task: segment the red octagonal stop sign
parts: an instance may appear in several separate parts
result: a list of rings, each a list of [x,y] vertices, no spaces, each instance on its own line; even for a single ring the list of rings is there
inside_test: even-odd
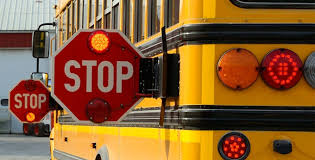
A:
[[[49,111],[49,96],[50,92],[49,91],[41,81],[37,80],[21,80],[9,93],[9,110],[22,122],[40,122],[45,116]]]
[[[85,121],[90,120],[97,123],[108,121],[118,121],[130,110],[141,100],[137,95],[139,88],[139,69],[140,59],[143,57],[122,33],[118,31],[101,30],[97,31],[93,30],[82,30],[73,35],[57,53],[53,58],[53,64],[52,95],[60,105],[73,115],[76,120]]]

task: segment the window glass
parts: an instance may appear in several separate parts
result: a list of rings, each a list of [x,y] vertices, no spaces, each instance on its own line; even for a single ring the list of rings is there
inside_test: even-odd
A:
[[[303,9],[308,9],[315,8],[315,0],[230,0],[231,2],[239,7],[246,8],[286,8]]]
[[[113,14],[113,18],[112,29],[119,29],[119,4],[113,7],[113,12],[112,10]]]
[[[78,7],[78,18],[79,22],[78,27],[79,25],[78,29],[84,28],[83,27],[83,15],[82,17],[83,13],[83,7],[84,9],[83,5],[84,1],[82,0],[77,1],[79,2]]]
[[[110,12],[106,14],[105,17],[104,26],[106,29],[110,29],[110,21],[111,13]]]
[[[72,12],[73,18],[73,24],[72,22],[73,26],[72,33],[75,33],[77,30],[77,16],[78,18],[77,13],[78,13],[77,10],[77,1],[75,1],[77,0],[73,1],[73,14]]]
[[[106,0],[106,8],[110,8],[111,6],[111,0]]]
[[[123,31],[128,38],[130,39],[130,15],[128,14],[131,14],[129,10],[130,8],[130,0],[124,0],[123,7],[123,22],[124,20],[123,27]]]
[[[96,28],[101,28],[102,26],[101,19],[102,21],[101,17],[96,23]]]
[[[67,39],[69,39],[71,37],[72,33],[72,12],[73,14],[72,9],[71,5],[70,5],[67,10]]]
[[[145,7],[146,9],[146,0],[142,0],[142,9],[141,7],[142,11],[141,13],[142,17],[141,22],[142,26],[141,31],[141,38],[139,39],[143,40],[144,38],[145,22],[146,12]]]
[[[61,32],[60,34],[60,20],[59,16],[56,20],[56,28],[55,26],[56,32],[56,39],[55,44],[56,42],[55,46],[57,47],[57,50],[59,48],[60,36]]]
[[[131,22],[127,25],[129,25],[129,36],[131,40],[132,25],[133,20],[134,22],[133,17],[133,3],[131,2],[128,4],[130,5],[129,10],[129,22]]]
[[[67,20],[66,13],[65,11],[62,15],[62,42],[65,42],[66,38],[66,27],[67,25],[66,18]]]
[[[82,16],[83,20],[83,28],[86,28],[87,26],[87,15],[88,11],[87,13],[88,9],[87,6],[88,8],[88,0],[84,0],[84,6],[82,7],[84,7],[83,11],[84,11]]]
[[[149,3],[149,9],[148,24],[148,32],[149,36],[150,36],[160,31],[160,13],[161,1],[159,0],[150,0]]]
[[[180,0],[165,0],[165,6],[164,10],[165,14],[163,15],[165,16],[164,20],[166,27],[169,27],[173,25],[178,23],[179,21],[179,12]]]
[[[135,12],[134,29],[134,41],[137,42],[141,41],[144,36],[144,29],[145,21],[144,23],[145,17],[145,0],[135,0],[135,9],[134,7]]]
[[[102,0],[97,0],[97,17],[102,15]]]
[[[95,0],[90,0],[90,16],[89,23],[94,23],[95,16],[94,12],[95,14]]]

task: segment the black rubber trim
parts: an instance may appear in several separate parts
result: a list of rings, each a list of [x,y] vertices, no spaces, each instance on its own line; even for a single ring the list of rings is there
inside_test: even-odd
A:
[[[284,2],[262,2],[264,1],[258,2],[245,2],[241,0],[230,0],[233,4],[241,8],[259,9],[314,9],[315,7],[315,1],[314,3],[308,2],[288,2],[282,1]]]
[[[172,107],[166,107],[165,114],[164,128],[184,129],[193,130],[249,130],[272,131],[315,131],[315,107],[290,107],[268,106],[223,106],[201,105],[188,105],[190,106]],[[60,117],[60,124],[71,125],[82,125],[105,126],[128,127],[136,127],[159,128],[160,107],[153,108],[146,108],[134,110],[128,113],[128,114],[121,122],[110,124],[83,124],[67,120]]]
[[[261,106],[222,106],[199,105],[195,106],[182,106],[177,109],[170,109],[166,110],[165,121],[165,125],[175,129],[177,124],[177,128],[202,130],[264,130],[287,131],[315,131],[315,107],[283,107]],[[152,110],[136,110],[127,115],[125,122],[157,122],[159,117],[159,108]]]
[[[192,44],[315,44],[315,24],[187,24],[167,33],[167,46],[169,50],[185,45]],[[156,55],[162,52],[162,44],[161,37],[157,37],[152,40],[138,46],[139,50],[148,57]]]

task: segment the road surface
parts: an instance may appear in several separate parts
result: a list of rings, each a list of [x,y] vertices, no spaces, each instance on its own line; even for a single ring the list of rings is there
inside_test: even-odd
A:
[[[16,135],[0,134],[0,160],[48,160],[50,159],[49,150],[49,138],[47,137],[36,137],[20,135]]]

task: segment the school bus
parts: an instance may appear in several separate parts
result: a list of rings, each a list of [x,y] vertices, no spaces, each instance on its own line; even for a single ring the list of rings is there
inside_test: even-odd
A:
[[[78,123],[64,110],[55,111],[54,128],[51,134],[51,159],[127,160],[203,160],[284,159],[315,160],[313,145],[315,141],[314,127],[315,117],[314,107],[315,85],[314,53],[315,49],[315,2],[311,0],[103,0],[59,0],[56,9],[57,34],[56,39],[57,48],[61,48],[66,41],[76,32],[81,29],[117,29],[122,31],[148,59],[148,67],[153,72],[143,78],[144,82],[151,82],[141,90],[145,98],[117,124]],[[167,68],[167,97],[162,97],[158,89],[159,83],[154,77],[162,73],[149,64],[155,64],[155,59],[163,55],[163,45],[167,46],[167,54],[173,57]],[[163,99],[165,100],[165,114],[161,126],[160,117]],[[166,40],[162,40],[161,28],[166,26]]]

